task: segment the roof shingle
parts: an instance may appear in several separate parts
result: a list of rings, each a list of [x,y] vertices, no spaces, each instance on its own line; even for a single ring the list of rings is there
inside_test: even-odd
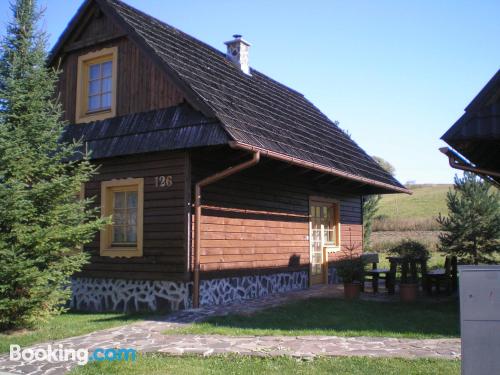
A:
[[[92,159],[97,159],[134,154],[170,150],[182,149],[212,145],[223,145],[228,143],[230,139],[218,121],[208,119],[185,104],[164,109],[127,115],[111,118],[105,120],[66,126],[62,141],[69,142],[76,140],[82,140]]]
[[[151,51],[182,86],[202,103],[205,115],[217,118],[231,139],[239,143],[256,147],[318,165],[378,184],[386,185],[389,190],[406,191],[403,185],[383,169],[341,129],[301,94],[251,68],[251,75],[246,75],[226,58],[224,53],[118,0],[96,0],[105,12],[121,23],[122,27],[146,48]]]

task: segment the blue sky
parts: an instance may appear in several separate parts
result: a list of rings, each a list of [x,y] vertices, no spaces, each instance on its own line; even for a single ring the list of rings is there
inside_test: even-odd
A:
[[[157,0],[127,0],[130,4],[176,27],[221,50],[234,33],[240,33],[251,43],[250,62],[253,67],[301,92],[333,120],[337,120],[368,153],[385,158],[396,167],[396,173],[401,182],[415,180],[419,183],[450,183],[454,174],[445,158],[437,149],[445,144],[438,139],[461,115],[465,107],[500,67],[500,48],[498,48],[500,0],[398,1],[366,1],[226,0],[214,1],[194,0],[173,1]],[[52,45],[83,1],[63,0],[38,0],[46,9],[45,26]],[[9,19],[8,4],[6,0],[0,3],[2,30]]]

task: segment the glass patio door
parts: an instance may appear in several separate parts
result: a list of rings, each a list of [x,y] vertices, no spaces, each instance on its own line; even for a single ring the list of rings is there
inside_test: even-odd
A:
[[[334,220],[334,207],[332,204],[311,202],[310,209],[310,264],[311,262],[310,270],[311,284],[326,283],[327,279],[327,269],[326,265],[327,261],[325,251],[325,246],[334,242],[335,231]]]

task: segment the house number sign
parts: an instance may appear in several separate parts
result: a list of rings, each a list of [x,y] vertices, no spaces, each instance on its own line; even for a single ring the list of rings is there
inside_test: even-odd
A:
[[[155,176],[154,178],[155,182],[155,187],[158,188],[168,188],[172,186],[173,184],[173,180],[171,175],[167,176],[163,175],[159,176]]]

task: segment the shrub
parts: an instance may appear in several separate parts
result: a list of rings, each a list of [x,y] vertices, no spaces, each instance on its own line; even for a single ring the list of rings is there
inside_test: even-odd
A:
[[[351,240],[351,244],[346,246],[342,251],[345,257],[335,262],[335,268],[338,274],[342,279],[343,283],[351,283],[357,281],[362,281],[364,274],[364,264],[360,253],[357,251],[361,249],[360,244],[354,243],[353,244]]]
[[[361,282],[363,278],[364,272],[364,265],[361,257],[357,257],[350,259],[344,259],[340,260],[335,263],[335,268],[338,274],[342,279],[343,283],[351,283],[357,281]]]
[[[396,245],[389,250],[390,253],[399,256],[411,259],[428,259],[430,255],[429,251],[425,245],[418,241],[413,240],[409,239],[404,239]]]

